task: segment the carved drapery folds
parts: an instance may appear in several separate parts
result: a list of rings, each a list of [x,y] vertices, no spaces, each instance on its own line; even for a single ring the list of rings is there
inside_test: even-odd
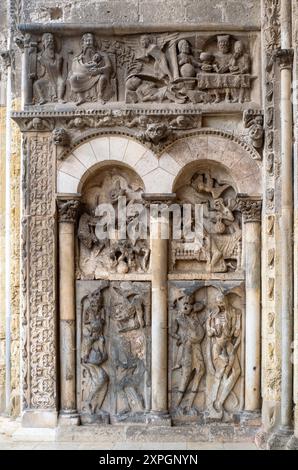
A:
[[[137,421],[145,419],[145,412],[150,410],[150,291],[148,283],[130,282],[89,281],[88,283],[80,281],[77,283],[78,315],[78,324],[80,328],[79,354],[80,386],[78,400],[82,424],[120,422],[128,419]]]
[[[243,406],[243,380],[240,375],[243,365],[242,349],[243,333],[243,285],[239,283],[224,283],[184,282],[170,282],[169,303],[170,327],[170,356],[169,372],[171,387],[171,413],[177,422],[191,418],[200,421],[231,419],[233,414],[241,410]]]
[[[39,36],[27,37],[25,49],[26,55],[27,104],[39,104],[71,102],[80,105],[86,102],[96,102],[103,105],[107,102],[146,103],[206,104],[224,102],[231,103],[242,103],[251,100],[250,93],[255,77],[252,73],[251,53],[255,39],[250,39],[246,36],[240,37],[228,34],[217,34],[207,37],[198,33],[169,33],[99,38],[90,32],[70,39],[66,37],[58,38],[49,32]]]

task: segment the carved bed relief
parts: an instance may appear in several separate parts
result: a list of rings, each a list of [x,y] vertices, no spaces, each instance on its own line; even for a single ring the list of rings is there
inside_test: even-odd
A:
[[[150,287],[149,283],[134,282],[80,281],[77,285],[78,356],[78,398],[79,408],[82,424],[103,423],[126,421],[145,421],[145,414],[150,408]]]
[[[169,349],[169,378],[171,386],[170,405],[172,416],[177,421],[193,419],[206,420],[220,420],[229,421],[243,406],[242,390],[243,384],[243,327],[244,323],[243,310],[244,303],[243,292],[243,284],[239,282],[228,283],[212,282],[188,282],[178,281],[170,283],[169,302],[169,336],[170,340]]]
[[[182,32],[140,35],[130,35],[99,38],[89,31],[80,37],[56,37],[51,33],[45,33],[41,36],[27,37],[26,57],[27,65],[27,104],[70,103],[80,105],[86,102],[96,102],[102,105],[114,101],[125,102],[129,104],[146,103],[204,104],[225,102],[230,103],[242,103],[251,100],[251,90],[256,77],[254,73],[256,66],[252,64],[252,54],[255,48],[256,37],[238,36],[217,33],[212,36],[196,32]]]
[[[230,183],[221,176],[214,178],[208,170],[196,172],[181,186],[176,190],[179,203],[183,205],[191,204],[191,220],[189,226],[190,233],[183,229],[183,240],[171,240],[171,268],[175,271],[190,271],[206,273],[222,273],[233,272],[241,270],[241,246],[242,238],[241,215],[237,207],[236,193]],[[199,218],[199,223],[195,223],[195,217]],[[200,208],[198,213],[196,207]]]
[[[141,196],[143,189],[139,180],[130,173],[120,169],[115,168],[111,170],[103,170],[86,186],[83,197],[83,209],[79,219],[77,235],[78,239],[78,258],[77,277],[83,279],[94,279],[111,274],[144,273],[148,272],[150,263],[150,249],[149,236],[147,240],[147,210],[143,203]],[[126,212],[127,226],[122,218]],[[142,214],[140,220],[136,217]]]

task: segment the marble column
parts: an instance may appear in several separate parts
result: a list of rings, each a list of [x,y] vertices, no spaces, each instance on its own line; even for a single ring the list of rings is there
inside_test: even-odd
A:
[[[152,329],[151,382],[152,391],[151,412],[150,420],[157,424],[170,424],[171,420],[168,411],[168,308],[168,242],[169,218],[164,214],[160,214],[157,209],[162,207],[167,210],[167,203],[171,200],[170,195],[159,195],[158,199],[152,195],[143,195],[144,198],[151,202],[150,219],[151,255],[151,269],[152,297],[151,301],[152,309],[152,317],[151,321]],[[153,205],[156,210],[152,210]]]
[[[281,100],[280,109],[281,131],[281,213],[280,222],[282,251],[281,260],[281,274],[282,278],[281,287],[282,304],[281,321],[281,357],[282,361],[281,394],[281,426],[283,430],[290,430],[292,421],[293,395],[293,367],[291,358],[292,354],[293,326],[293,180],[293,151],[292,104],[291,100],[292,88],[292,73],[293,49],[281,49],[277,51],[276,56],[280,66],[281,72],[280,85],[281,83]],[[290,42],[285,40],[284,43],[289,46]]]
[[[76,356],[75,311],[75,223],[79,201],[75,200],[58,200],[58,207],[59,233],[59,303],[60,345],[60,413],[59,417],[62,424],[79,424],[79,418],[76,409]]]
[[[243,245],[245,248],[245,269],[246,301],[245,334],[245,411],[259,411],[261,406],[261,301],[261,206],[262,204],[259,198],[243,197],[239,199],[239,207],[242,212],[244,224],[245,224]]]

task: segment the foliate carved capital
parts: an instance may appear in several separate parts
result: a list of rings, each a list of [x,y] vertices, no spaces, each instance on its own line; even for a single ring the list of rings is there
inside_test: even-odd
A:
[[[237,205],[238,209],[242,212],[244,223],[259,222],[261,221],[261,216],[262,202],[260,199],[247,197],[245,196],[238,196],[237,201]]]
[[[57,200],[58,214],[58,219],[59,223],[75,223],[77,218],[78,208],[79,210],[80,202],[77,200]]]
[[[274,54],[274,58],[280,66],[281,70],[284,69],[292,69],[293,60],[294,56],[294,50],[292,49],[277,49]]]

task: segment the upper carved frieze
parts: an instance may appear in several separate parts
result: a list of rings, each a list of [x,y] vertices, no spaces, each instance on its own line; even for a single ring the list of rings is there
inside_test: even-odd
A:
[[[124,102],[132,104],[145,103],[173,103],[181,105],[189,103],[197,104],[218,103],[224,101],[230,103],[240,103],[252,101],[250,94],[254,79],[251,55],[254,45],[255,38],[244,36],[238,37],[228,34],[217,34],[210,36],[197,33],[168,33],[99,38],[90,32],[78,37],[56,37],[51,33],[45,33],[39,37],[31,37],[24,47],[26,58],[26,105],[44,105],[50,103],[70,103],[80,105],[89,102],[104,105],[109,102]]]

